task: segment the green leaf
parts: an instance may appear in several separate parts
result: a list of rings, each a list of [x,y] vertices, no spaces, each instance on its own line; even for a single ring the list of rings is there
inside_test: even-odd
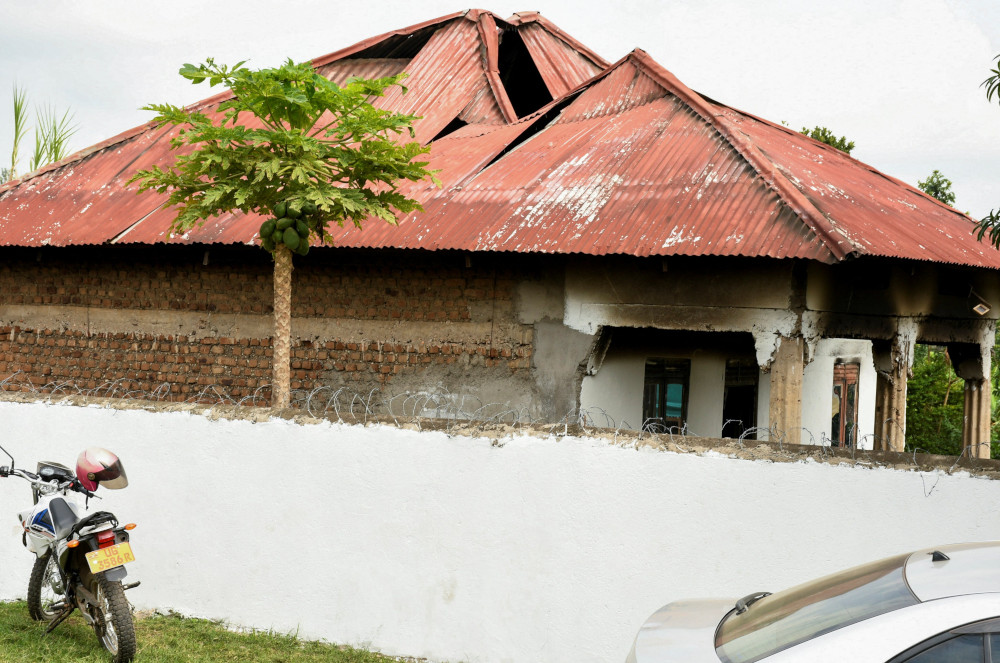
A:
[[[398,85],[403,75],[373,80],[351,79],[343,87],[318,75],[308,63],[297,64],[290,60],[277,68],[254,71],[242,68],[244,61],[229,69],[208,59],[204,65],[184,65],[179,74],[195,82],[225,83],[233,96],[219,104],[212,117],[166,104],[150,105],[145,109],[157,113],[156,122],[181,126],[170,145],[183,151],[168,170],[156,166],[136,174],[129,182],[139,182],[139,191],[153,190],[168,196],[167,203],[178,210],[171,229],[179,234],[212,216],[237,210],[267,213],[279,202],[290,200],[315,202],[322,227],[347,220],[359,227],[371,217],[395,224],[399,215],[421,209],[418,202],[398,192],[397,181],[426,179],[439,183],[424,161],[416,160],[430,148],[399,138],[411,134],[415,117],[372,107],[369,99],[384,95],[390,87]],[[320,234],[327,241],[333,241],[324,229]],[[248,126],[243,120],[255,118]]]

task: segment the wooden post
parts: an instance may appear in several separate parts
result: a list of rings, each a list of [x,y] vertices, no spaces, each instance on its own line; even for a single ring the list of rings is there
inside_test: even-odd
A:
[[[779,440],[791,444],[801,444],[802,430],[802,388],[804,364],[804,340],[800,337],[779,337],[770,370],[770,387],[769,418],[770,438],[773,442]]]

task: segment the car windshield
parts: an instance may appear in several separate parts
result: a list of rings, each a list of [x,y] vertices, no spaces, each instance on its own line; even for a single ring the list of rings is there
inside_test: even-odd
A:
[[[866,619],[919,602],[904,582],[903,567],[908,555],[901,555],[851,569],[782,591],[755,602],[742,614],[730,613],[717,631],[716,651],[723,663],[750,663],[818,636]]]

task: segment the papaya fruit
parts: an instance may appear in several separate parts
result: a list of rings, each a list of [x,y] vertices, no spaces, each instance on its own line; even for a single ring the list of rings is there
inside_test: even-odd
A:
[[[307,216],[314,215],[317,211],[317,206],[314,202],[310,201],[305,201],[302,206],[302,213]]]
[[[301,242],[299,236],[293,228],[286,228],[283,233],[283,242],[290,250],[295,251],[299,246]]]
[[[274,206],[273,211],[275,217],[280,219],[286,215],[287,209],[287,202],[279,202]]]
[[[304,239],[304,238],[308,237],[309,231],[309,227],[307,223],[300,219],[295,221],[295,225],[296,231],[299,236]]]
[[[304,256],[308,254],[310,248],[310,244],[308,241],[302,240],[299,245],[295,252],[299,255]]]
[[[281,230],[275,229],[271,236],[272,241],[276,244],[281,243],[283,239],[283,231]]]
[[[260,228],[259,235],[262,239],[268,237],[272,234],[276,227],[276,222],[270,219],[263,222]]]
[[[273,252],[275,248],[275,243],[270,237],[266,237],[261,240],[261,247],[270,252]]]
[[[302,214],[301,208],[295,206],[289,205],[286,211],[286,216],[289,218],[294,220],[300,218]]]
[[[283,231],[287,228],[291,227],[296,221],[291,218],[287,216],[277,221],[276,228],[279,230]]]

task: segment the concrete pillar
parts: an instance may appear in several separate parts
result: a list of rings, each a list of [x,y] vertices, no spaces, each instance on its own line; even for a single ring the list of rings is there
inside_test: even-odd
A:
[[[983,321],[979,343],[956,343],[948,345],[949,356],[956,374],[964,380],[964,409],[962,443],[963,448],[962,453],[974,458],[990,459],[991,397],[991,352],[994,344],[995,330],[992,321]]]
[[[801,444],[802,432],[802,390],[804,363],[804,340],[800,337],[779,337],[770,367],[769,421],[770,437],[772,441],[780,440],[790,444]]]
[[[987,459],[991,458],[990,449],[991,406],[991,385],[989,379],[981,380],[965,380],[964,400],[963,435],[962,439],[963,453],[971,457]]]
[[[891,343],[885,342],[873,341],[873,357],[876,370],[876,382],[874,432],[873,451],[888,451],[887,440],[887,434],[889,418],[888,413],[891,407],[891,383],[889,379],[889,369],[884,367],[891,366]]]
[[[912,365],[916,334],[915,326],[899,320],[897,333],[890,342],[873,342],[873,358],[878,375],[876,385],[876,413],[874,450],[903,452],[905,445],[907,383]]]

